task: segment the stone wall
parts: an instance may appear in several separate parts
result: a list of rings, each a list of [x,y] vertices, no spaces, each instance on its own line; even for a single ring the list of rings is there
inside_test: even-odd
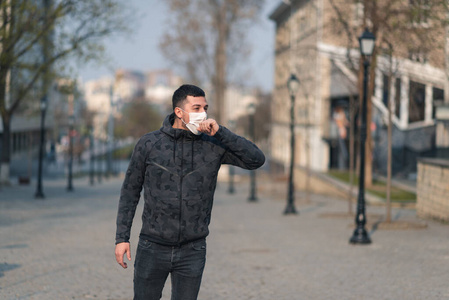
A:
[[[418,162],[417,187],[417,201],[416,210],[419,217],[437,219],[445,222],[449,222],[449,160],[435,159],[420,159]]]

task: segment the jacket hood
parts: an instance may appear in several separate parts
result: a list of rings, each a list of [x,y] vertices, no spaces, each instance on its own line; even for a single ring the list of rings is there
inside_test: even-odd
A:
[[[174,121],[176,117],[174,113],[170,113],[172,114],[167,115],[160,130],[165,134],[176,140],[180,138],[185,137],[189,139],[197,139],[201,137],[202,133],[200,135],[196,135],[187,130],[175,128],[173,128]]]

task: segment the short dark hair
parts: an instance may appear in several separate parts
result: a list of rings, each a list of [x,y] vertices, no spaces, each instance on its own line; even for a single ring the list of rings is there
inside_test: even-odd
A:
[[[200,97],[205,97],[205,92],[200,88],[194,85],[185,84],[185,85],[180,86],[174,93],[172,99],[173,110],[177,107],[181,106],[183,105],[182,101],[186,100],[187,96]]]

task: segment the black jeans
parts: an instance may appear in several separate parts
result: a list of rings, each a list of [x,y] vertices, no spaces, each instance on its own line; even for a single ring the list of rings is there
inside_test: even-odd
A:
[[[140,237],[136,253],[134,275],[134,300],[159,300],[162,296],[162,291],[169,273],[171,273],[172,291],[171,300],[196,300],[199,292],[203,272],[206,260],[206,243],[205,239],[200,240],[188,243],[181,246],[166,246],[154,243]]]

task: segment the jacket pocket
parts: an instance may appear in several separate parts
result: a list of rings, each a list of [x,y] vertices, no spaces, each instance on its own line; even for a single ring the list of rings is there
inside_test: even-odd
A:
[[[149,240],[141,238],[139,238],[138,246],[142,248],[143,249],[150,249],[152,245],[152,241],[151,243]]]
[[[184,199],[183,204],[182,217],[183,221],[183,231],[185,234],[184,238],[187,240],[192,240],[204,237],[208,234],[209,214],[210,208],[209,201],[203,198],[199,197],[189,198]]]
[[[206,251],[207,248],[206,239],[200,239],[202,240],[195,241],[191,243],[191,248],[197,251]]]
[[[146,213],[144,219],[146,231],[147,231],[149,235],[155,236],[167,241],[176,242],[178,239],[179,229],[180,207],[180,203],[178,198],[158,198],[160,197],[151,199],[151,203],[144,209],[149,213]]]

